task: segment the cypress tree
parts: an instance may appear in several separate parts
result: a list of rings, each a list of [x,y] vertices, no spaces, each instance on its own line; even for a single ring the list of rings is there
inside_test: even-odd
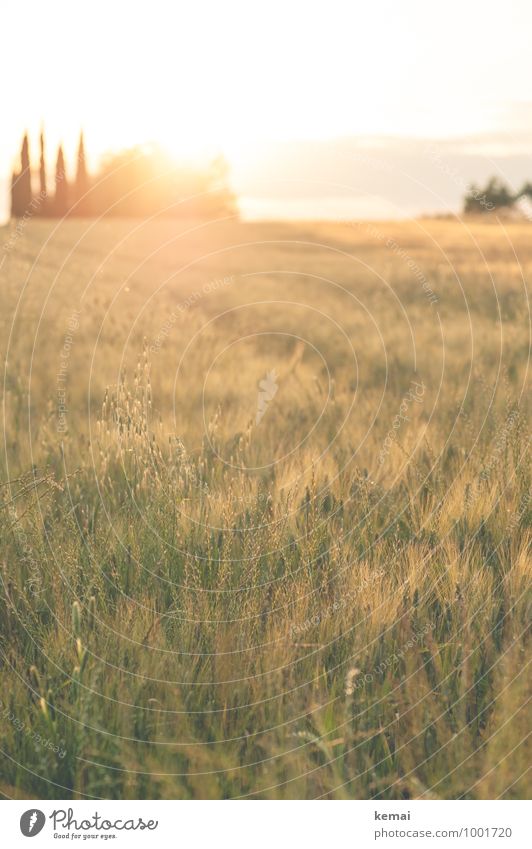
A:
[[[56,216],[64,216],[68,210],[68,184],[66,176],[63,150],[61,145],[59,145],[56,165],[55,186],[54,212]]]
[[[25,213],[30,211],[30,206],[32,199],[28,136],[25,134],[23,140],[21,150],[21,168],[20,172],[13,172],[11,184],[11,213],[13,217],[23,217]]]
[[[21,203],[23,203],[25,209],[29,209],[32,199],[31,176],[28,135],[24,135],[21,152],[21,166],[20,185]]]
[[[47,198],[46,173],[45,166],[45,155],[44,134],[41,130],[40,137],[40,160],[39,175],[40,193],[39,201],[40,203],[39,208],[41,216],[46,214]]]
[[[75,201],[77,202],[76,211],[77,215],[83,215],[88,213],[88,201],[87,194],[89,187],[89,180],[87,172],[84,143],[84,136],[82,130],[80,134],[77,159],[77,167],[75,181]]]
[[[14,170],[11,177],[11,217],[16,218],[21,216],[21,210],[19,185],[18,181],[20,175]]]

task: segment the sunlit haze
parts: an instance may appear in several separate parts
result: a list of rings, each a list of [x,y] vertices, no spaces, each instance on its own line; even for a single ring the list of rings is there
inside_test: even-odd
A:
[[[80,126],[85,129],[89,164],[95,164],[104,152],[154,140],[177,157],[195,158],[223,152],[230,162],[236,187],[245,193],[275,144],[277,158],[271,167],[283,181],[287,176],[281,145],[292,142],[329,142],[336,139],[372,139],[376,151],[389,139],[449,139],[485,136],[484,142],[477,140],[479,156],[506,155],[532,127],[532,64],[529,39],[532,11],[526,0],[505,3],[485,2],[430,4],[415,0],[368,3],[331,1],[327,3],[271,2],[260,6],[250,2],[144,3],[74,2],[4,3],[2,53],[3,77],[0,167],[2,180],[7,178],[25,128],[35,146],[41,122],[45,123],[50,154],[60,140],[64,142],[68,167],[72,161]],[[328,180],[318,162],[311,167],[314,178]],[[493,134],[506,134],[495,150]],[[307,179],[304,172],[290,174],[296,179]]]

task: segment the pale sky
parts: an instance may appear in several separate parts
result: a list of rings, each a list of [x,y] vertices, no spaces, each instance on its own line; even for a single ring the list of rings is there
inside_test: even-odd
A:
[[[267,143],[366,136],[445,139],[501,131],[512,141],[532,129],[532,3],[528,0],[447,0],[441,3],[413,0],[295,2],[222,0],[185,2],[128,2],[55,0],[3,0],[0,13],[0,67],[2,83],[0,149],[0,175],[7,177],[24,128],[30,129],[34,156],[40,123],[45,122],[51,161],[57,141],[65,141],[67,161],[73,159],[79,127],[84,126],[90,161],[96,162],[103,151],[154,140],[180,156],[223,151],[237,167]]]

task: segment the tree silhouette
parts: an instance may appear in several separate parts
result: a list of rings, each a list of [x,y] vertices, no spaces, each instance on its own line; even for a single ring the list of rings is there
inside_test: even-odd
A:
[[[40,138],[40,155],[39,176],[40,194],[39,198],[40,204],[40,214],[42,215],[46,214],[47,200],[46,169],[45,171],[45,152],[44,133],[41,129]]]
[[[532,184],[528,182],[526,182],[519,192],[517,196],[519,198],[524,196],[532,200]]]
[[[19,187],[18,183],[19,175],[14,169],[11,176],[11,217],[13,218],[20,217],[21,214],[20,209],[21,208]]]
[[[23,137],[21,152],[21,169],[19,173],[13,171],[11,185],[11,213],[13,217],[22,217],[29,210],[32,199],[31,178],[29,155],[29,145],[27,133]]]
[[[69,192],[65,169],[64,156],[62,146],[59,145],[56,164],[55,187],[54,212],[56,216],[65,216],[68,210],[68,198]]]
[[[492,177],[488,182],[484,190],[473,183],[470,188],[464,199],[464,213],[484,213],[512,207],[515,199],[513,195],[504,183],[496,177]]]
[[[11,182],[11,210],[13,218],[31,215],[62,217],[67,215],[86,216],[102,215],[143,217],[162,216],[225,218],[237,215],[236,199],[229,185],[229,171],[226,161],[221,157],[201,168],[193,168],[177,163],[156,146],[143,146],[124,151],[107,159],[95,179],[89,175],[86,162],[84,134],[80,132],[75,179],[71,186],[67,180],[63,147],[58,148],[53,192],[55,196],[50,196],[47,184],[44,129],[40,131],[39,194],[32,198],[28,135],[24,135],[20,156],[20,170],[13,170]]]
[[[86,164],[83,130],[81,131],[79,141],[77,160],[77,166],[74,189],[74,201],[76,204],[75,213],[78,215],[85,215],[89,214],[89,199],[87,195],[90,185]]]
[[[21,173],[20,177],[21,189],[21,198],[26,209],[31,203],[32,198],[31,179],[31,174],[29,154],[29,147],[28,136],[27,133],[24,135],[21,152]]]

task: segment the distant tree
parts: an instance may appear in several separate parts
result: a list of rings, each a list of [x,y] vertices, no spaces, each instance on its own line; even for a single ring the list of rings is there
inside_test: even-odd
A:
[[[74,200],[76,204],[75,214],[80,215],[87,215],[89,212],[89,199],[87,195],[90,187],[86,164],[84,141],[84,136],[82,131],[80,134],[77,158],[77,165],[74,188]]]
[[[24,136],[21,152],[21,169],[13,171],[11,183],[12,216],[20,217],[26,214],[55,216],[76,215],[103,215],[145,217],[160,216],[170,217],[209,218],[232,217],[238,215],[236,199],[229,186],[229,171],[226,161],[221,157],[205,167],[191,167],[178,164],[155,146],[144,146],[125,151],[108,159],[103,165],[96,181],[92,180],[87,170],[83,132],[80,133],[75,180],[71,187],[67,181],[63,148],[59,145],[56,163],[54,198],[49,197],[47,184],[44,131],[40,132],[39,195],[32,199],[28,136]]]
[[[14,218],[21,217],[22,214],[21,209],[22,205],[20,200],[19,173],[13,169],[11,177],[11,217]]]
[[[59,145],[56,164],[55,185],[54,212],[55,216],[63,216],[67,213],[69,205],[69,189],[66,175],[64,157],[62,146]]]
[[[515,198],[512,193],[504,183],[499,178],[493,177],[487,184],[485,192],[487,197],[493,204],[497,208],[511,207]]]
[[[532,183],[526,182],[516,196],[517,198],[526,197],[532,200]]]
[[[484,213],[491,212],[505,208],[512,208],[515,198],[503,182],[498,177],[492,177],[488,182],[484,189],[480,188],[475,184],[472,184],[469,191],[464,198],[464,213]]]
[[[28,135],[24,135],[21,152],[21,198],[26,208],[29,208],[32,199],[31,176]]]
[[[39,177],[40,192],[39,201],[39,214],[42,215],[46,214],[48,203],[46,178],[44,133],[42,130],[40,136],[40,154]]]
[[[11,213],[13,217],[23,217],[26,212],[30,211],[30,207],[32,200],[31,175],[28,137],[26,133],[23,139],[21,150],[21,167],[20,172],[13,172],[11,186]]]

